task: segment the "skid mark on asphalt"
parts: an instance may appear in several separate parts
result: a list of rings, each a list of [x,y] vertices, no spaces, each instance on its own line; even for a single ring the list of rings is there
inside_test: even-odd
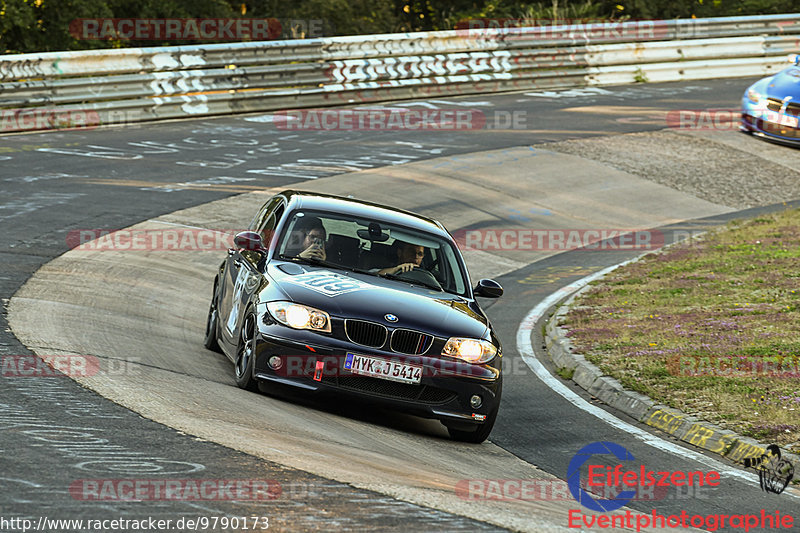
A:
[[[0,205],[0,220],[5,220],[22,215],[38,211],[44,208],[67,203],[86,194],[80,193],[63,193],[37,192],[26,198],[7,201]]]
[[[610,90],[597,87],[578,88],[558,91],[540,91],[524,93],[525,96],[553,99],[581,99],[595,101],[598,97],[620,99],[652,99],[662,97],[689,94],[711,90],[711,87],[699,86],[669,87],[660,87],[648,86],[646,87],[632,87],[621,89]]]
[[[150,190],[164,192],[172,192],[190,190],[198,190],[220,192],[228,192],[239,193],[260,191],[266,188],[262,185],[249,185],[245,184],[225,183],[224,180],[235,181],[251,181],[251,178],[209,178],[190,182],[163,182],[140,180],[96,179],[85,179],[80,182],[91,185],[96,185],[137,188],[141,190]]]

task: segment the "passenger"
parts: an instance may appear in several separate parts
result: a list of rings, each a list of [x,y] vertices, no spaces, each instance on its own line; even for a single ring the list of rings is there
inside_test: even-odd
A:
[[[290,236],[290,241],[285,251],[284,255],[291,257],[298,257],[306,259],[326,260],[327,256],[325,248],[325,243],[327,236],[326,231],[320,219],[316,217],[305,217],[299,221],[295,225]]]
[[[421,268],[421,264],[425,254],[425,247],[411,244],[404,241],[397,249],[397,256],[399,264],[395,266],[382,269],[378,271],[379,276],[388,274],[395,275],[404,272],[408,272],[416,268]]]

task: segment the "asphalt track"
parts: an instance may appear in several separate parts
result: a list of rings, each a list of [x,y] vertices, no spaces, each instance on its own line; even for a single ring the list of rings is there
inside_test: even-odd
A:
[[[201,302],[177,316],[159,314],[187,293],[193,304],[204,301],[203,273],[219,259],[212,254],[124,259],[100,254],[66,265],[55,260],[40,273],[39,283],[20,292],[19,322],[27,345],[40,353],[89,353],[117,362],[120,373],[106,373],[88,386],[157,420],[227,446],[202,441],[140,417],[63,378],[5,378],[0,393],[5,415],[1,421],[3,516],[75,518],[264,514],[284,529],[417,529],[468,530],[494,523],[522,529],[566,528],[566,502],[529,502],[525,505],[457,501],[451,486],[459,477],[563,479],[568,461],[580,447],[601,438],[622,444],[652,470],[697,470],[698,464],[657,450],[581,412],[543,387],[519,360],[512,344],[519,321],[538,301],[572,279],[628,258],[619,251],[604,253],[573,252],[551,256],[516,252],[468,258],[474,279],[484,272],[499,276],[508,293],[488,310],[505,343],[508,371],[502,413],[488,445],[471,447],[449,443],[432,423],[346,406],[340,410],[242,393],[231,386],[230,365],[206,351],[193,360],[173,356],[175,348],[198,347],[204,309]],[[0,281],[4,299],[10,297],[44,263],[66,251],[66,235],[71,229],[120,228],[159,217],[162,224],[195,222],[213,228],[245,225],[267,191],[304,181],[303,188],[350,193],[437,215],[452,229],[471,227],[575,227],[580,220],[588,227],[628,227],[649,222],[659,226],[712,213],[721,221],[731,209],[684,197],[674,204],[664,201],[672,192],[599,168],[608,175],[587,193],[591,180],[566,184],[565,162],[585,168],[586,161],[570,161],[539,149],[530,164],[537,172],[536,191],[511,169],[526,168],[524,147],[568,138],[661,129],[665,124],[651,117],[663,110],[735,106],[746,80],[610,88],[600,92],[525,95],[511,94],[424,102],[427,107],[489,109],[496,118],[524,110],[526,130],[490,129],[466,132],[295,132],[278,130],[262,117],[233,117],[102,130],[0,137],[4,201],[0,208],[0,240],[5,268]],[[277,479],[287,488],[284,497],[268,502],[91,502],[73,498],[66,488],[77,479],[144,476]],[[761,495],[755,477],[750,484],[723,477],[723,487],[707,494],[671,494],[660,502],[633,502],[633,509],[699,513],[797,509],[795,501]],[[385,481],[341,464],[350,449],[364,450],[366,442],[378,446],[369,457],[353,457],[359,466],[405,458],[411,475],[401,484],[398,464]],[[30,354],[4,327],[2,355]],[[180,214],[167,214],[250,190],[252,194]],[[277,422],[244,417],[264,407],[274,410]],[[127,378],[161,386],[154,389],[120,389]],[[273,453],[248,448],[262,437],[272,442]],[[119,302],[128,303],[130,314],[119,314]],[[576,121],[576,103],[585,108]],[[180,382],[177,395],[168,389]]]

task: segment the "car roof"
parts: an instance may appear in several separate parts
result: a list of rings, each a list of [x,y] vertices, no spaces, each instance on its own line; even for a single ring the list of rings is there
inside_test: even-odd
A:
[[[287,190],[279,193],[288,199],[290,209],[306,209],[325,212],[326,211],[354,216],[360,218],[377,220],[430,233],[444,237],[449,235],[442,224],[435,220],[415,213],[392,207],[375,203],[359,200],[353,198],[306,191]]]

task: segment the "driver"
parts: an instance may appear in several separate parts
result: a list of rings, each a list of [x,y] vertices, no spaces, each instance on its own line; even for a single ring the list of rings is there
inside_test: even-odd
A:
[[[379,276],[389,274],[393,275],[404,272],[408,272],[416,268],[421,268],[421,264],[425,254],[425,247],[420,245],[415,245],[404,242],[397,249],[398,265],[382,269],[378,271]]]
[[[297,223],[294,228],[290,237],[290,243],[286,251],[285,255],[290,256],[294,256],[306,259],[313,259],[326,260],[326,252],[324,244],[326,237],[326,231],[320,219],[316,217],[306,217]]]

